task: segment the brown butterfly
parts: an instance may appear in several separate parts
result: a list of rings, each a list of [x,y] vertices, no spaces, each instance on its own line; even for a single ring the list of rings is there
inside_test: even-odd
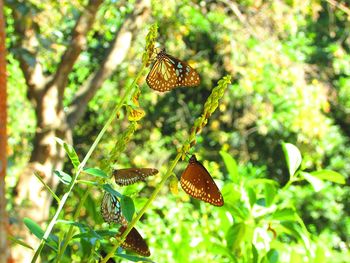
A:
[[[117,197],[107,192],[105,192],[101,203],[101,215],[105,222],[112,223],[110,222],[126,224],[127,222],[121,212],[121,208],[120,203]]]
[[[156,60],[147,76],[146,81],[150,88],[161,92],[168,91],[176,87],[192,87],[200,85],[200,78],[198,73],[186,62],[180,60],[166,53],[164,49],[157,54]]]
[[[187,167],[181,176],[180,183],[184,191],[188,194],[195,198],[209,203],[215,206],[224,206],[224,201],[222,195],[216,184],[206,169],[201,163],[197,161],[197,160],[194,154],[190,159]]]
[[[138,231],[133,227],[122,244],[121,245],[122,248],[130,250],[135,252],[140,255],[148,257],[149,255],[150,257],[150,251],[146,242],[142,237]],[[120,236],[124,233],[127,228],[127,225],[123,225],[119,228],[119,231],[118,235]]]
[[[153,168],[129,168],[125,169],[119,169],[113,170],[113,174],[116,183],[122,186],[129,185],[139,181],[143,181],[148,177],[154,175],[158,173],[158,170]]]

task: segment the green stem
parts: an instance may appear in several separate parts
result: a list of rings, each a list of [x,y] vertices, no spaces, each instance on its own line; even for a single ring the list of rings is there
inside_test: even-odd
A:
[[[172,163],[164,176],[161,181],[157,186],[150,197],[146,203],[136,216],[133,219],[130,223],[127,228],[118,241],[112,248],[108,254],[101,261],[101,263],[106,263],[110,258],[114,256],[115,252],[131,230],[135,225],[138,220],[140,219],[147,209],[155,199],[158,194],[167,180],[172,174],[172,172],[182,155],[182,154],[183,153],[179,152]]]
[[[32,259],[32,263],[36,262],[45,244],[46,240],[50,234],[63,207],[74,187],[76,183],[77,179],[79,175],[82,171],[91,155],[95,149],[102,138],[102,137],[113,120],[116,116],[117,112],[121,109],[127,97],[135,86],[137,81],[142,75],[147,66],[143,65],[138,74],[134,80],[131,84],[126,90],[123,96],[120,101],[115,108],[104,126],[98,135],[96,139],[90,148],[88,152],[79,166],[77,171],[73,177],[68,190],[63,196],[60,202],[55,214],[51,220]]]
[[[70,240],[73,234],[74,225],[70,225],[69,229],[62,243],[64,243],[63,244],[59,251],[59,254],[57,255],[56,262],[60,262],[61,257],[62,257],[64,252],[67,247]],[[83,206],[85,201],[89,194],[92,187],[93,186],[88,186],[84,193],[84,194],[80,201],[73,217],[73,220],[75,223],[80,214],[80,212]]]

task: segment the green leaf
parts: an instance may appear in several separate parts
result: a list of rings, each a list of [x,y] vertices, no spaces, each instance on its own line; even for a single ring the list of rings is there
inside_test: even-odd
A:
[[[75,151],[73,147],[65,142],[61,139],[57,137],[55,138],[56,142],[63,147],[71,161],[71,162],[76,169],[80,164],[79,158]]]
[[[318,178],[314,176],[309,173],[303,172],[301,172],[301,174],[305,179],[306,180],[311,184],[315,191],[316,192],[318,192],[324,188],[324,182]]]
[[[224,162],[227,170],[232,181],[237,183],[238,182],[240,181],[240,176],[239,176],[237,163],[233,157],[231,155],[224,151],[220,151],[220,154],[223,159]]]
[[[62,171],[60,171],[56,170],[55,172],[54,170],[54,173],[57,177],[58,175],[59,180],[64,184],[69,185],[71,183],[72,179],[72,177],[68,174]]]
[[[279,255],[277,250],[273,249],[271,249],[264,257],[262,260],[262,262],[271,263],[277,263],[279,258]]]
[[[254,263],[258,263],[259,255],[258,251],[254,244],[252,242],[252,255],[253,257],[252,262]]]
[[[257,199],[256,194],[254,189],[250,187],[247,187],[247,192],[249,199],[250,207],[254,207],[253,206],[256,202]]]
[[[29,218],[25,217],[23,220],[23,221],[26,226],[30,231],[30,232],[34,234],[37,238],[42,239],[44,235],[44,230],[42,230],[40,226],[35,222]],[[52,234],[51,233],[47,239],[46,245],[47,245],[54,250],[57,251],[58,238]]]
[[[109,176],[103,171],[97,168],[88,168],[84,169],[84,172],[91,175],[98,177],[107,178],[109,178]]]
[[[331,170],[328,170],[324,169],[326,170],[315,171],[310,173],[311,175],[323,180],[327,180],[336,183],[341,184],[345,184],[346,181],[344,176],[336,172]]]
[[[131,222],[132,219],[135,211],[135,208],[133,200],[129,197],[127,196],[123,196],[121,199],[121,205],[122,213],[129,222]]]
[[[67,220],[63,220],[59,219],[58,221],[57,219],[57,223],[61,223],[64,224],[71,225],[81,228],[90,229],[90,227],[89,226],[79,222],[76,222]]]
[[[293,177],[295,174],[301,163],[302,159],[301,154],[298,148],[292,144],[288,143],[282,143],[282,147],[286,158],[287,164],[289,170],[290,178],[294,178]]]
[[[246,225],[243,223],[239,223],[230,227],[226,235],[227,244],[228,248],[234,251],[239,248],[240,243],[244,241],[244,237],[246,232]]]
[[[277,187],[279,186],[278,182],[274,181],[275,180],[260,178],[255,178],[257,179],[252,179],[246,182],[246,184],[252,187],[256,185],[267,184],[273,185],[273,186]]]
[[[40,229],[42,228],[32,220],[29,218],[24,218],[23,221],[26,226],[34,235],[40,239],[42,239],[44,234],[44,230]]]
[[[119,191],[114,190],[110,184],[105,184],[101,187],[106,191],[110,193],[110,194],[115,196],[121,198],[124,196],[118,192]]]
[[[297,219],[295,210],[291,208],[282,208],[284,209],[277,210],[273,213],[272,218],[272,219],[282,221],[293,221]]]
[[[301,241],[302,241],[307,253],[309,253],[310,245],[311,247],[311,242],[308,235],[307,230],[302,228],[298,223],[289,221],[284,221],[286,222],[281,222],[281,225],[290,231],[293,236]]]
[[[275,197],[277,193],[277,190],[275,186],[271,184],[265,184],[265,192],[264,190],[265,196],[266,206],[268,207],[272,205]]]

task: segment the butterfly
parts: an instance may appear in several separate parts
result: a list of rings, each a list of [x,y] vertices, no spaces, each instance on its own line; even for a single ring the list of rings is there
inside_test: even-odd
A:
[[[117,169],[113,170],[113,175],[117,184],[123,186],[132,184],[139,181],[144,181],[146,177],[154,175],[158,173],[158,170],[153,168],[129,168],[125,169]]]
[[[104,221],[109,223],[113,222],[116,223],[127,224],[127,222],[121,212],[121,208],[120,203],[117,197],[107,192],[105,192],[101,203],[101,214]]]
[[[137,230],[133,227],[126,237],[124,241],[121,245],[122,248],[130,250],[135,252],[140,255],[145,256],[150,256],[150,252],[148,246],[146,242]],[[127,228],[127,225],[122,225],[119,229],[119,231],[118,235],[120,236],[124,233]]]
[[[199,162],[197,160],[195,155],[192,155],[189,161],[189,163],[185,170],[181,175],[180,182],[181,186],[185,192],[195,198],[206,202],[211,204],[215,206],[223,206],[224,202],[222,195],[216,184],[204,166]]]
[[[192,87],[200,85],[200,78],[198,73],[186,62],[180,60],[166,53],[164,49],[156,55],[156,60],[147,76],[146,81],[150,88],[161,92],[168,91],[176,87]]]

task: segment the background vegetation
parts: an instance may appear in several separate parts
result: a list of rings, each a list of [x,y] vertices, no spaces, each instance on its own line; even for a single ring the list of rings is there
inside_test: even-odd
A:
[[[152,1],[150,18],[137,34],[124,61],[98,91],[90,102],[83,118],[73,130],[73,145],[81,160],[86,153],[127,87],[134,79],[139,70],[147,32],[152,22],[158,22],[159,28],[158,46],[166,48],[168,53],[189,62],[202,76],[202,84],[197,88],[181,88],[162,94],[152,91],[144,81],[145,74],[139,82],[142,93],[139,102],[146,115],[118,160],[117,167],[154,167],[165,173],[178,148],[189,135],[194,120],[202,113],[204,103],[218,80],[227,74],[232,75],[232,82],[207,125],[196,139],[197,143],[193,150],[223,191],[225,202],[224,208],[217,208],[190,198],[180,189],[177,195],[171,193],[167,184],[137,225],[151,248],[151,261],[160,262],[240,262],[346,262],[350,256],[350,209],[349,205],[350,137],[350,10],[345,2],[325,1],[229,1]],[[31,154],[36,123],[35,108],[27,98],[27,86],[17,58],[19,50],[16,45],[19,37],[14,31],[14,1],[6,1],[9,98],[9,151],[7,185],[8,209],[11,221],[16,224],[13,196],[19,173],[27,164]],[[46,73],[56,72],[57,63],[69,42],[69,36],[86,1],[43,2],[34,0],[16,4],[17,12],[29,12],[41,29],[38,33],[40,55],[39,59]],[[134,7],[134,1],[104,1],[97,11],[95,24],[88,35],[87,47],[81,54],[70,73],[63,104],[68,106],[77,90],[91,73],[98,68],[114,36]],[[289,184],[291,177],[281,142],[288,142],[297,146],[302,154],[301,170],[306,173],[323,169],[335,170],[346,178],[347,184],[337,184],[332,180],[316,181],[301,172],[295,176],[301,179]],[[88,167],[100,167],[108,152],[115,147],[116,139],[130,124],[122,111],[110,128],[88,162]],[[78,221],[96,230],[107,229],[99,213],[102,189],[89,187],[90,192]],[[87,261],[92,250],[97,250],[96,259],[102,251],[108,252],[108,241],[74,238],[65,256],[75,262]],[[156,176],[146,182],[116,190],[132,197],[138,212],[162,177]],[[61,219],[71,220],[75,209],[86,187],[83,183],[77,185],[64,208]],[[67,224],[58,224],[54,230],[55,235],[61,236],[69,229]],[[54,259],[55,253],[46,247],[41,260],[45,262]],[[182,161],[174,170],[178,178],[188,162]],[[61,197],[66,187],[60,183],[55,194]],[[73,168],[68,159],[63,170],[70,174]],[[50,216],[57,210],[57,204],[52,203]]]

